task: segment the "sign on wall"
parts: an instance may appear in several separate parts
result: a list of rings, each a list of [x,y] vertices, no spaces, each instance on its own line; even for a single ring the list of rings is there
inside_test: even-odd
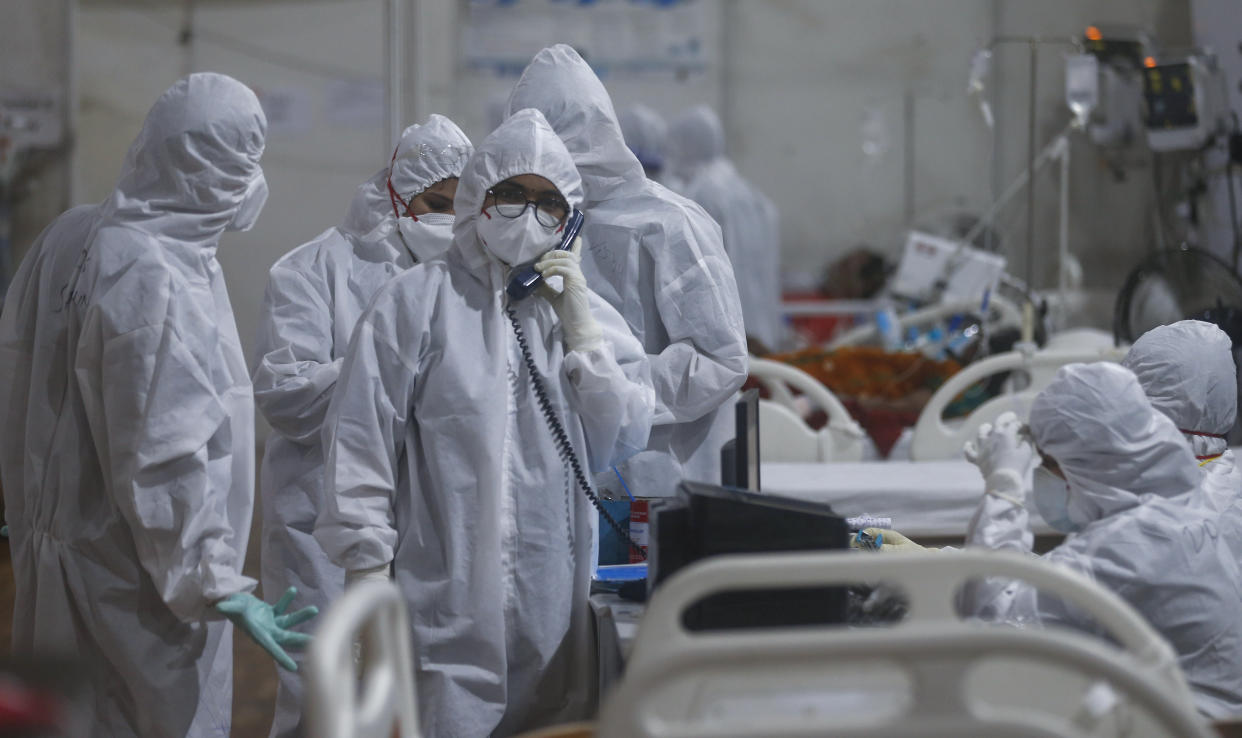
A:
[[[502,78],[518,77],[536,52],[553,43],[568,43],[578,50],[602,79],[668,79],[680,81],[705,74],[711,66],[710,12],[703,0],[472,0],[463,28],[461,51],[465,68]]]

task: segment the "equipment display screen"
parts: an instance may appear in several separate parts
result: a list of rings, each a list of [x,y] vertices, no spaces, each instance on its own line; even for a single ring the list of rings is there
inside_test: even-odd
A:
[[[1198,125],[1199,119],[1196,107],[1194,82],[1190,65],[1184,62],[1145,68],[1144,73],[1144,94],[1147,111],[1147,127],[1153,129],[1193,128]]]

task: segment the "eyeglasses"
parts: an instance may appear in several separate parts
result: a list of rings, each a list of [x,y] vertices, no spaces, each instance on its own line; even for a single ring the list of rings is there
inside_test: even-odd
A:
[[[532,204],[535,208],[535,216],[538,223],[547,228],[553,228],[563,223],[569,212],[569,206],[563,198],[555,195],[545,195],[536,200],[530,200],[526,190],[519,185],[503,184],[488,190],[488,195],[492,197],[497,213],[506,218],[513,219],[520,217]]]

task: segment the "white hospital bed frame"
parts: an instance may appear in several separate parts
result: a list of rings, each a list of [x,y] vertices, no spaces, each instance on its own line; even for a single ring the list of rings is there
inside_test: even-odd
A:
[[[405,601],[393,582],[363,582],[349,589],[328,611],[317,631],[306,660],[306,680],[305,703],[309,735],[313,738],[418,738],[420,734],[409,626]],[[364,662],[360,676],[354,653],[354,643],[364,637]]]
[[[863,459],[868,440],[865,432],[835,395],[814,377],[791,365],[751,356],[749,374],[770,392],[772,400],[759,400],[760,456],[765,462],[808,462],[859,461]],[[822,409],[828,414],[828,424],[818,431],[811,429],[803,420],[791,388],[798,391],[812,405]]]
[[[913,461],[932,461],[959,458],[965,443],[973,438],[980,426],[993,421],[1003,412],[1012,411],[1025,420],[1029,415],[1030,406],[1034,399],[1051,381],[1060,367],[1077,362],[1121,361],[1127,352],[1124,348],[1103,348],[1059,349],[1032,351],[1020,350],[995,355],[969,365],[947,380],[934,394],[921,413],[913,432],[910,453]],[[960,393],[974,384],[994,375],[1014,371],[1025,372],[1030,381],[1021,391],[993,398],[974,410],[965,420],[950,427],[943,419],[943,411]]]
[[[1094,737],[1119,712],[1106,708],[1084,716],[1078,709],[1088,702],[1076,685],[1107,682],[1123,711],[1138,704],[1158,731],[1135,734],[1203,738],[1214,735],[1197,713],[1172,649],[1125,601],[1082,576],[1024,555],[965,550],[953,553],[891,554],[806,553],[718,557],[686,568],[666,583],[652,598],[637,637],[624,679],[605,705],[599,724],[598,738],[727,738],[843,736],[987,736]],[[708,596],[728,591],[859,583],[882,582],[900,586],[909,601],[909,617],[892,627],[858,628],[833,627],[697,632],[683,628],[684,610]],[[802,717],[796,708],[767,712],[749,701],[740,717],[706,723],[696,711],[712,706],[712,684],[749,685],[759,691],[781,676],[799,687],[816,677],[841,676],[845,693],[875,689],[879,683],[858,678],[876,665],[905,678],[894,682],[908,698],[884,715],[850,713],[847,701],[827,719]],[[1082,609],[1107,630],[1121,647],[1071,631],[1012,628],[962,620],[955,612],[955,594],[968,582],[987,576],[1021,579]],[[1004,702],[983,700],[975,690],[998,688],[985,680],[971,679],[972,670],[989,660],[1029,666]],[[1056,693],[1080,705],[1036,705],[1034,697]]]

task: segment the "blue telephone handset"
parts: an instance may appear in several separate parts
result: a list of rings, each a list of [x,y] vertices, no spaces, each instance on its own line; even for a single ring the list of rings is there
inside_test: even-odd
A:
[[[530,262],[516,267],[506,289],[510,299],[515,301],[524,299],[534,292],[543,281],[543,277],[534,267],[534,262]],[[570,250],[584,223],[584,214],[579,210],[575,209],[568,218],[564,227],[564,235],[557,248],[563,250]]]

